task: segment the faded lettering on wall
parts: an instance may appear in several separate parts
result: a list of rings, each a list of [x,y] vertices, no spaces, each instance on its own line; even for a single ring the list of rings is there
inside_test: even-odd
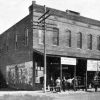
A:
[[[32,78],[33,68],[32,61],[28,61],[30,62],[27,62],[19,64],[15,64],[6,66],[6,70],[7,76],[6,74],[7,84],[14,84],[12,85],[21,84],[26,84],[32,86]]]

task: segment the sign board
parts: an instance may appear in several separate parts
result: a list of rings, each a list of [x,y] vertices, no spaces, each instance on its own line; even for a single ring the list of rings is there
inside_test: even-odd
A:
[[[94,60],[87,60],[87,71],[100,71],[100,61]]]
[[[40,77],[36,77],[35,79],[35,83],[40,83]]]
[[[76,58],[71,58],[65,57],[61,57],[61,64],[74,65],[76,65]]]

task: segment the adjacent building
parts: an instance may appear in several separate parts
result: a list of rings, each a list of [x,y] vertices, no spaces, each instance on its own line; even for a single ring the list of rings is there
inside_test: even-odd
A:
[[[51,77],[55,80],[60,76],[64,77],[65,75],[66,79],[71,78],[77,76],[79,83],[78,83],[80,87],[86,87],[90,84],[95,72],[99,72],[100,68],[100,21],[99,21],[81,16],[80,13],[68,10],[64,11],[60,11],[52,8],[48,8],[46,9],[50,11],[50,15],[46,20],[46,32],[45,36],[46,42],[46,56],[47,60],[46,61],[47,65],[46,63],[47,70],[46,68],[47,80],[47,86],[48,84],[49,86]],[[6,84],[14,88],[19,89],[33,90],[42,89],[43,87],[44,58],[44,29],[43,25],[38,23],[38,18],[43,15],[44,11],[44,6],[39,5],[34,2],[34,0],[32,4],[29,8],[29,15],[27,16],[0,35],[0,73],[2,74],[2,78]]]

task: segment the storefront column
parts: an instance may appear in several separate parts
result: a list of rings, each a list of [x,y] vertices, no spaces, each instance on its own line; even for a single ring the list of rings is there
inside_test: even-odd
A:
[[[33,90],[35,90],[35,59],[34,50],[33,53]]]
[[[74,67],[74,92],[76,89],[75,83],[76,77],[76,64]]]
[[[60,73],[61,85],[61,90],[62,88],[62,69],[61,58],[60,59]]]
[[[86,80],[85,78],[86,83],[85,81],[86,91],[87,91],[87,65],[86,67]]]

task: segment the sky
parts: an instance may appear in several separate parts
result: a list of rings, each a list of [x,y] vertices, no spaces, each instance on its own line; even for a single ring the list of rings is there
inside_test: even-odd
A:
[[[80,13],[81,15],[82,16],[98,20],[100,21],[100,0],[35,0],[37,4],[44,5],[46,5],[48,7],[54,8],[59,10],[66,11],[67,9],[75,11]],[[33,0],[0,0],[0,34],[7,30],[9,28],[22,19],[29,14],[29,12],[28,8],[32,3]]]

